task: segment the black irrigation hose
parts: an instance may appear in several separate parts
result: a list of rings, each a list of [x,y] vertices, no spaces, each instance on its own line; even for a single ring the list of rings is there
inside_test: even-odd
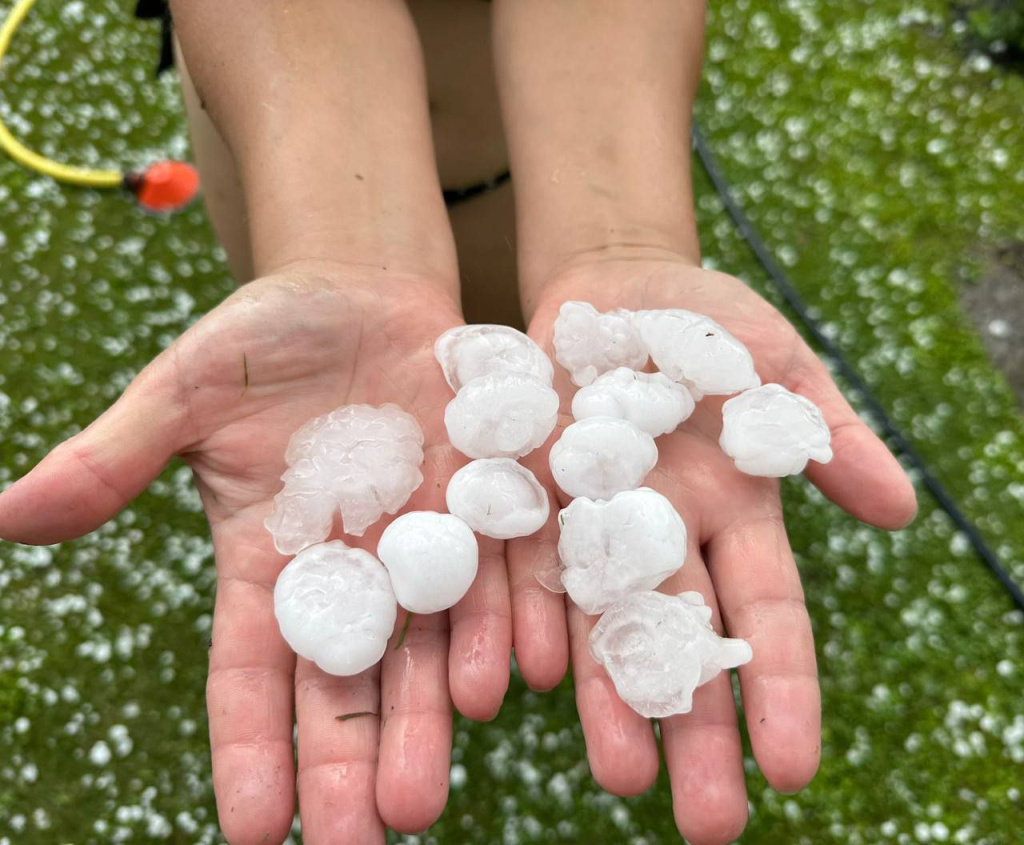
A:
[[[974,524],[965,516],[954,499],[928,467],[924,460],[886,411],[884,407],[840,349],[821,329],[818,323],[809,313],[806,303],[733,196],[729,184],[721,171],[702,131],[696,125],[693,129],[693,145],[702,165],[713,184],[735,226],[774,285],[816,343],[832,361],[840,374],[861,396],[869,411],[877,419],[889,440],[917,470],[925,486],[959,529],[966,535],[975,551],[1005,589],[1019,609],[1024,610],[1024,594]]]

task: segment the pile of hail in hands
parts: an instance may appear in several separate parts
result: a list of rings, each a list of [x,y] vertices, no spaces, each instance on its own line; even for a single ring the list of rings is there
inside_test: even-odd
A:
[[[718,637],[711,625],[711,612],[698,592],[665,595],[654,590],[684,565],[688,542],[686,525],[668,500],[642,483],[659,458],[655,439],[680,427],[705,395],[740,394],[724,403],[721,447],[743,473],[777,477],[801,472],[809,459],[825,462],[831,458],[829,430],[816,406],[776,384],[762,385],[745,346],[710,318],[683,310],[599,312],[588,303],[566,302],[554,327],[555,357],[579,388],[570,405],[574,419],[551,449],[549,459],[554,482],[573,500],[559,515],[560,585],[586,614],[602,614],[590,636],[591,654],[604,666],[622,699],[643,716],[660,717],[691,711],[694,690],[723,671],[747,663],[753,654],[746,641]],[[376,521],[403,508],[422,481],[423,435],[415,419],[396,406],[348,405],[310,421],[294,434],[287,448],[284,486],[266,523],[279,552],[295,556],[280,574],[275,590],[275,610],[283,635],[296,652],[332,674],[353,675],[381,659],[396,622],[396,602],[411,613],[434,613],[451,607],[470,590],[479,564],[476,534],[503,540],[535,534],[549,519],[549,493],[518,459],[542,445],[555,428],[559,404],[548,355],[525,334],[505,326],[481,325],[454,328],[437,339],[434,353],[454,394],[443,417],[451,444],[472,460],[453,475],[446,490],[447,514],[415,510],[392,520],[379,539],[376,555],[329,539],[339,515],[345,533],[359,537]],[[645,372],[649,358],[660,371]]]
[[[746,346],[707,316],[679,309],[631,312],[620,309],[602,314],[585,302],[565,302],[554,325],[555,356],[578,388],[570,406],[574,419],[551,449],[549,460],[554,481],[573,501],[559,514],[561,583],[576,605],[587,614],[601,614],[590,635],[590,653],[606,670],[621,698],[638,713],[653,718],[691,712],[694,690],[726,670],[748,663],[753,653],[745,640],[720,637],[711,626],[712,611],[697,591],[668,595],[654,590],[683,566],[687,552],[687,528],[667,498],[641,485],[659,458],[654,438],[672,432],[694,412],[696,402],[709,395],[740,394],[724,403],[720,446],[743,473],[775,477],[802,472],[808,460],[830,461],[830,431],[813,403],[776,384],[762,385]],[[644,372],[650,358],[659,372]]]

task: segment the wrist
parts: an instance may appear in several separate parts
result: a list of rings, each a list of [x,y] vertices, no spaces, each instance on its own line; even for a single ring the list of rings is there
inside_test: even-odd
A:
[[[557,308],[564,301],[575,299],[591,300],[594,296],[595,286],[607,286],[608,278],[620,278],[632,268],[647,275],[652,267],[697,269],[701,266],[699,248],[694,234],[692,244],[686,243],[680,248],[669,245],[667,241],[653,238],[634,242],[607,242],[595,247],[567,254],[547,272],[522,285],[523,310],[528,323],[540,308],[551,306]]]
[[[367,262],[352,258],[328,258],[305,256],[273,266],[254,281],[258,283],[263,279],[269,279],[299,282],[305,288],[313,288],[325,291],[351,292],[360,291],[367,292],[375,298],[394,296],[417,301],[432,300],[461,313],[457,280],[450,276],[437,275],[422,268],[383,264],[380,260]]]

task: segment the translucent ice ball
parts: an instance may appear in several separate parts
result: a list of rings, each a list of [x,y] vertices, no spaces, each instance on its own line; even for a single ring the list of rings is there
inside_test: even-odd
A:
[[[405,513],[393,521],[383,532],[377,548],[378,556],[387,568],[398,603],[410,612],[428,614],[448,609],[458,602],[468,591],[474,580],[478,569],[478,544],[471,528],[457,516],[424,511]]]
[[[274,609],[283,637],[297,654],[313,661],[328,674],[347,676],[361,672],[380,661],[394,627],[397,615],[395,598],[387,571],[373,555],[360,549],[350,548],[339,540],[312,546],[299,553],[280,573],[274,589]]]
[[[463,519],[475,532],[497,539],[508,539],[533,534],[543,526],[549,516],[549,502],[547,493],[530,470],[509,458],[487,458],[473,461],[460,469],[452,477],[446,490],[446,501],[449,512]]]

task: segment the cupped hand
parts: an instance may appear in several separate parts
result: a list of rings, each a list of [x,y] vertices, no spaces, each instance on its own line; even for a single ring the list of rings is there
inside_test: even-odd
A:
[[[442,412],[451,395],[431,351],[437,335],[462,322],[459,308],[440,284],[369,267],[295,266],[244,286],[191,328],[137,377],[118,402],[88,428],[55,449],[31,472],[0,495],[0,536],[23,543],[55,543],[92,531],[129,504],[177,453],[192,466],[212,530],[218,577],[207,693],[215,788],[222,828],[230,843],[280,842],[289,834],[294,810],[293,719],[298,724],[298,793],[306,843],[384,842],[384,825],[408,832],[422,830],[436,819],[447,801],[452,703],[471,719],[493,718],[507,689],[511,640],[509,597],[501,544],[482,540],[479,574],[469,594],[448,613],[414,617],[403,639],[401,615],[381,664],[353,678],[333,677],[293,654],[281,637],[273,612],[272,586],[287,559],[276,552],[264,524],[285,467],[283,454],[290,435],[310,418],[347,403],[396,403],[417,418],[425,434],[424,481],[405,508],[444,510],[444,491],[450,474],[464,462],[447,444]],[[373,551],[386,520],[350,543]]]
[[[778,481],[741,474],[718,447],[723,397],[706,397],[679,430],[657,440],[660,458],[645,484],[668,496],[684,519],[690,538],[686,566],[659,589],[666,593],[698,589],[713,610],[716,630],[750,641],[753,660],[739,670],[743,707],[755,757],[769,784],[786,793],[800,789],[812,779],[819,765],[821,713],[811,626],[784,524]],[[710,316],[747,344],[763,382],[777,382],[817,403],[831,429],[834,458],[828,465],[810,464],[806,475],[832,501],[862,521],[891,530],[907,524],[916,512],[915,493],[901,466],[850,407],[819,360],[779,312],[737,279],[662,257],[594,262],[577,266],[546,287],[530,323],[530,335],[551,353],[553,328],[560,304],[570,299],[591,302],[598,310],[683,308]],[[725,673],[696,692],[692,713],[661,720],[661,736],[672,787],[674,812],[679,831],[694,844],[732,841],[746,825],[747,805],[740,737],[729,675]],[[569,642],[579,711],[593,775],[603,787],[622,796],[642,792],[653,783],[660,763],[652,725],[621,702],[605,672],[590,656],[587,639],[596,617],[587,617],[567,600]],[[508,543],[517,660],[525,678],[537,686],[548,686],[557,672],[548,643],[559,630],[562,596],[520,586],[553,565],[558,532],[555,514],[539,536]],[[562,397],[562,416],[549,445],[569,421],[569,403],[574,390],[564,370],[556,366],[556,385]],[[564,505],[568,501],[552,484],[545,448],[526,460]]]

